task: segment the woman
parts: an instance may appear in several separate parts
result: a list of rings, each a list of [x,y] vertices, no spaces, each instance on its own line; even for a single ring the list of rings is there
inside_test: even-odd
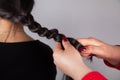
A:
[[[55,80],[56,74],[56,68],[53,62],[52,53],[53,53],[51,48],[47,45],[42,42],[38,41],[40,40],[35,40],[26,33],[25,33],[23,25],[24,26],[29,27],[30,31],[38,33],[40,36],[44,35],[46,28],[41,28],[40,24],[35,21],[31,13],[34,4],[34,0],[0,0],[0,65],[0,80]]]
[[[117,69],[120,70],[120,47],[117,45],[110,45],[94,38],[88,38],[82,39],[78,39],[79,42],[85,46],[86,47],[80,48],[82,49],[77,50],[71,45],[67,39],[68,38],[63,38],[63,43],[64,51],[62,48],[60,44],[58,43],[55,48],[54,51],[53,58],[54,56],[54,62],[57,66],[59,68],[66,74],[70,76],[75,80],[107,80],[107,78],[105,78],[102,74],[98,72],[93,70],[89,67],[83,62],[81,55],[84,56],[85,57],[89,58],[94,55],[95,56],[99,58],[102,58],[104,60],[105,64],[109,66]],[[80,53],[78,52],[81,52],[81,54],[80,56]]]

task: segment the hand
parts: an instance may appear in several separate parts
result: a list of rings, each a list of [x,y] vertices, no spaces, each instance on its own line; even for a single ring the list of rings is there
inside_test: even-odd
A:
[[[66,74],[70,76],[76,80],[79,80],[84,76],[91,71],[91,69],[87,67],[84,63],[80,54],[69,42],[70,41],[63,41],[63,43],[64,51],[62,48],[60,44],[58,43],[56,44],[53,55],[54,61],[54,62],[59,69],[60,69]]]
[[[90,55],[94,55],[99,58],[101,58],[108,61],[110,63],[114,65],[116,65],[120,64],[120,47],[118,46],[108,44],[101,41],[97,39],[93,38],[82,38],[77,40],[87,48],[83,50],[81,54],[81,55],[85,57],[89,57]]]

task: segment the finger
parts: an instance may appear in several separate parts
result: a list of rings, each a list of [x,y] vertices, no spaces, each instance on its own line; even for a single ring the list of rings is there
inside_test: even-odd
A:
[[[91,38],[81,38],[77,39],[78,41],[79,42],[83,45],[85,46],[90,45],[100,45],[102,41],[98,40],[94,38],[90,37]]]
[[[84,57],[88,57],[92,54],[90,53],[81,53],[81,56]]]
[[[103,50],[101,50],[101,48],[97,46],[88,46],[87,45],[86,50],[82,51],[81,55],[85,57],[90,57],[88,56],[94,55],[98,57],[101,57],[103,52]]]
[[[62,48],[60,43],[57,43],[54,48],[54,52],[56,52],[60,50],[61,52],[62,50]]]
[[[65,49],[67,49],[71,47],[72,48],[73,47],[70,43],[66,37],[63,37],[62,44]]]
[[[55,64],[56,59],[59,59],[59,57],[61,54],[63,50],[60,43],[57,43],[55,46],[54,51],[53,49],[53,54],[54,62]]]

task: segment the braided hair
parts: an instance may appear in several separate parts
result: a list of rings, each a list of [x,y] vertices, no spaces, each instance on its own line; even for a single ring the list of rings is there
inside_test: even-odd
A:
[[[48,39],[53,39],[57,42],[60,42],[62,45],[62,38],[66,35],[59,33],[60,32],[56,29],[53,29],[49,30],[45,27],[42,27],[39,23],[34,20],[34,18],[31,13],[32,10],[34,5],[34,0],[0,0],[0,17],[6,19],[10,20],[11,21],[14,23],[22,23],[24,25],[28,26],[29,30],[32,32],[36,33],[40,36],[42,37],[46,37]],[[83,47],[85,46],[83,46],[73,38],[69,37],[67,37],[67,38],[72,45],[78,50]],[[72,80],[72,78],[67,77],[66,80]]]

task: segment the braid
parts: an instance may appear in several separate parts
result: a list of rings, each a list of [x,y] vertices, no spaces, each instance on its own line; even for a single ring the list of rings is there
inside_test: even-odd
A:
[[[53,38],[56,42],[60,42],[61,44],[62,40],[62,39],[65,35],[64,34],[60,34],[57,29],[53,29],[49,30],[47,28],[43,27],[38,23],[36,22],[31,14],[28,15],[29,19],[29,21],[30,25],[29,23],[28,27],[30,30],[31,31],[38,34],[38,35],[42,37],[47,37],[45,38],[49,39]],[[67,37],[67,38],[72,45],[78,50],[83,47],[85,47],[81,45],[78,41],[73,38]]]

